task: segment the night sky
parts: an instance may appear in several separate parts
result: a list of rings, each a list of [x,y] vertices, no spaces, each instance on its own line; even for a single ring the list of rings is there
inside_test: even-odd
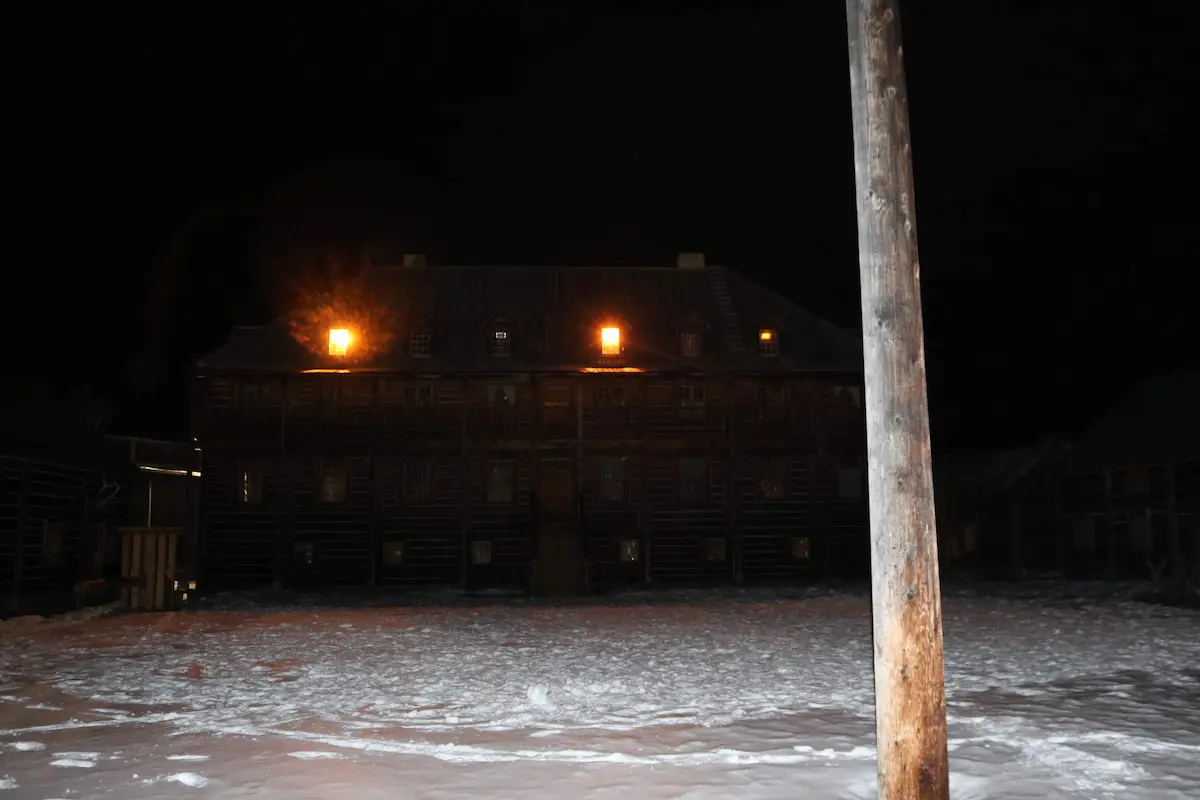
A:
[[[588,2],[445,1],[391,4],[385,17],[337,12],[221,15],[202,6],[70,15],[39,10],[10,19],[9,176],[11,241],[9,363],[14,371],[67,383],[89,381],[121,399],[118,431],[165,437],[187,436],[185,381],[191,361],[219,344],[230,325],[265,322],[285,303],[284,274],[300,253],[363,247],[426,253],[432,263],[672,264],[678,251],[702,251],[840,324],[858,326],[857,261],[845,13],[843,2],[646,3],[627,12]],[[1200,238],[1195,214],[1195,127],[1186,124],[1200,81],[1200,2],[915,1],[901,4],[913,139],[934,450],[1022,444],[1048,432],[1074,433],[1141,376],[1195,360],[1191,284]]]

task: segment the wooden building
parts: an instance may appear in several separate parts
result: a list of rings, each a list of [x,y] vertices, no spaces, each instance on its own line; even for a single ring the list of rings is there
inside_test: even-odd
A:
[[[5,378],[3,389],[11,404],[0,419],[0,615],[56,613],[76,606],[75,586],[79,581],[99,577],[103,571],[105,530],[125,522],[132,465],[121,453],[111,450],[66,389],[21,378]]]
[[[1064,467],[1062,498],[1069,524],[1067,530],[1070,571],[1082,577],[1145,577],[1153,570],[1175,570],[1177,581],[1189,580],[1200,588],[1200,412],[1200,369],[1185,369],[1154,377],[1137,385],[1080,437]]]
[[[222,347],[197,362],[193,432],[203,451],[201,583],[209,588],[264,584],[451,584],[469,588],[514,587],[548,593],[572,593],[620,585],[797,580],[837,573],[868,574],[860,338],[810,314],[735,271],[705,264],[702,254],[683,254],[674,268],[441,267],[409,255],[402,266],[373,268],[357,301],[306,310],[263,327],[235,329]]]
[[[1058,571],[1064,567],[1067,551],[1062,533],[1064,529],[1059,490],[1060,472],[1070,449],[1066,441],[1055,437],[1049,437],[1025,446],[1000,450],[953,453],[933,457],[939,556],[942,574],[968,573],[977,576],[1012,578]]]

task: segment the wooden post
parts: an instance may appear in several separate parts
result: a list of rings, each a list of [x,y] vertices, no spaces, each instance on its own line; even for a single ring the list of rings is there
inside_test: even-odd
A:
[[[863,327],[871,542],[873,622],[879,794],[884,800],[949,800],[949,791],[941,612],[919,284],[919,270],[908,116],[897,0],[847,0]]]

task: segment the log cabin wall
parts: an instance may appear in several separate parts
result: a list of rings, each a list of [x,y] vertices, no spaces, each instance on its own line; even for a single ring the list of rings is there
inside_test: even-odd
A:
[[[211,372],[196,380],[195,431],[203,446],[203,582],[210,588],[271,584],[300,586],[318,584],[529,586],[537,543],[535,527],[545,504],[568,494],[579,507],[562,519],[577,521],[591,586],[788,581],[867,573],[862,385],[843,376],[781,377],[605,373],[473,376],[328,374],[246,374]]]

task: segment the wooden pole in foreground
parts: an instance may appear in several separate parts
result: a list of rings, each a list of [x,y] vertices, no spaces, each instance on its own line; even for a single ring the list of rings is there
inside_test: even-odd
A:
[[[847,0],[863,331],[871,538],[874,668],[876,699],[879,795],[882,800],[949,800],[942,631],[912,168],[898,0]]]

